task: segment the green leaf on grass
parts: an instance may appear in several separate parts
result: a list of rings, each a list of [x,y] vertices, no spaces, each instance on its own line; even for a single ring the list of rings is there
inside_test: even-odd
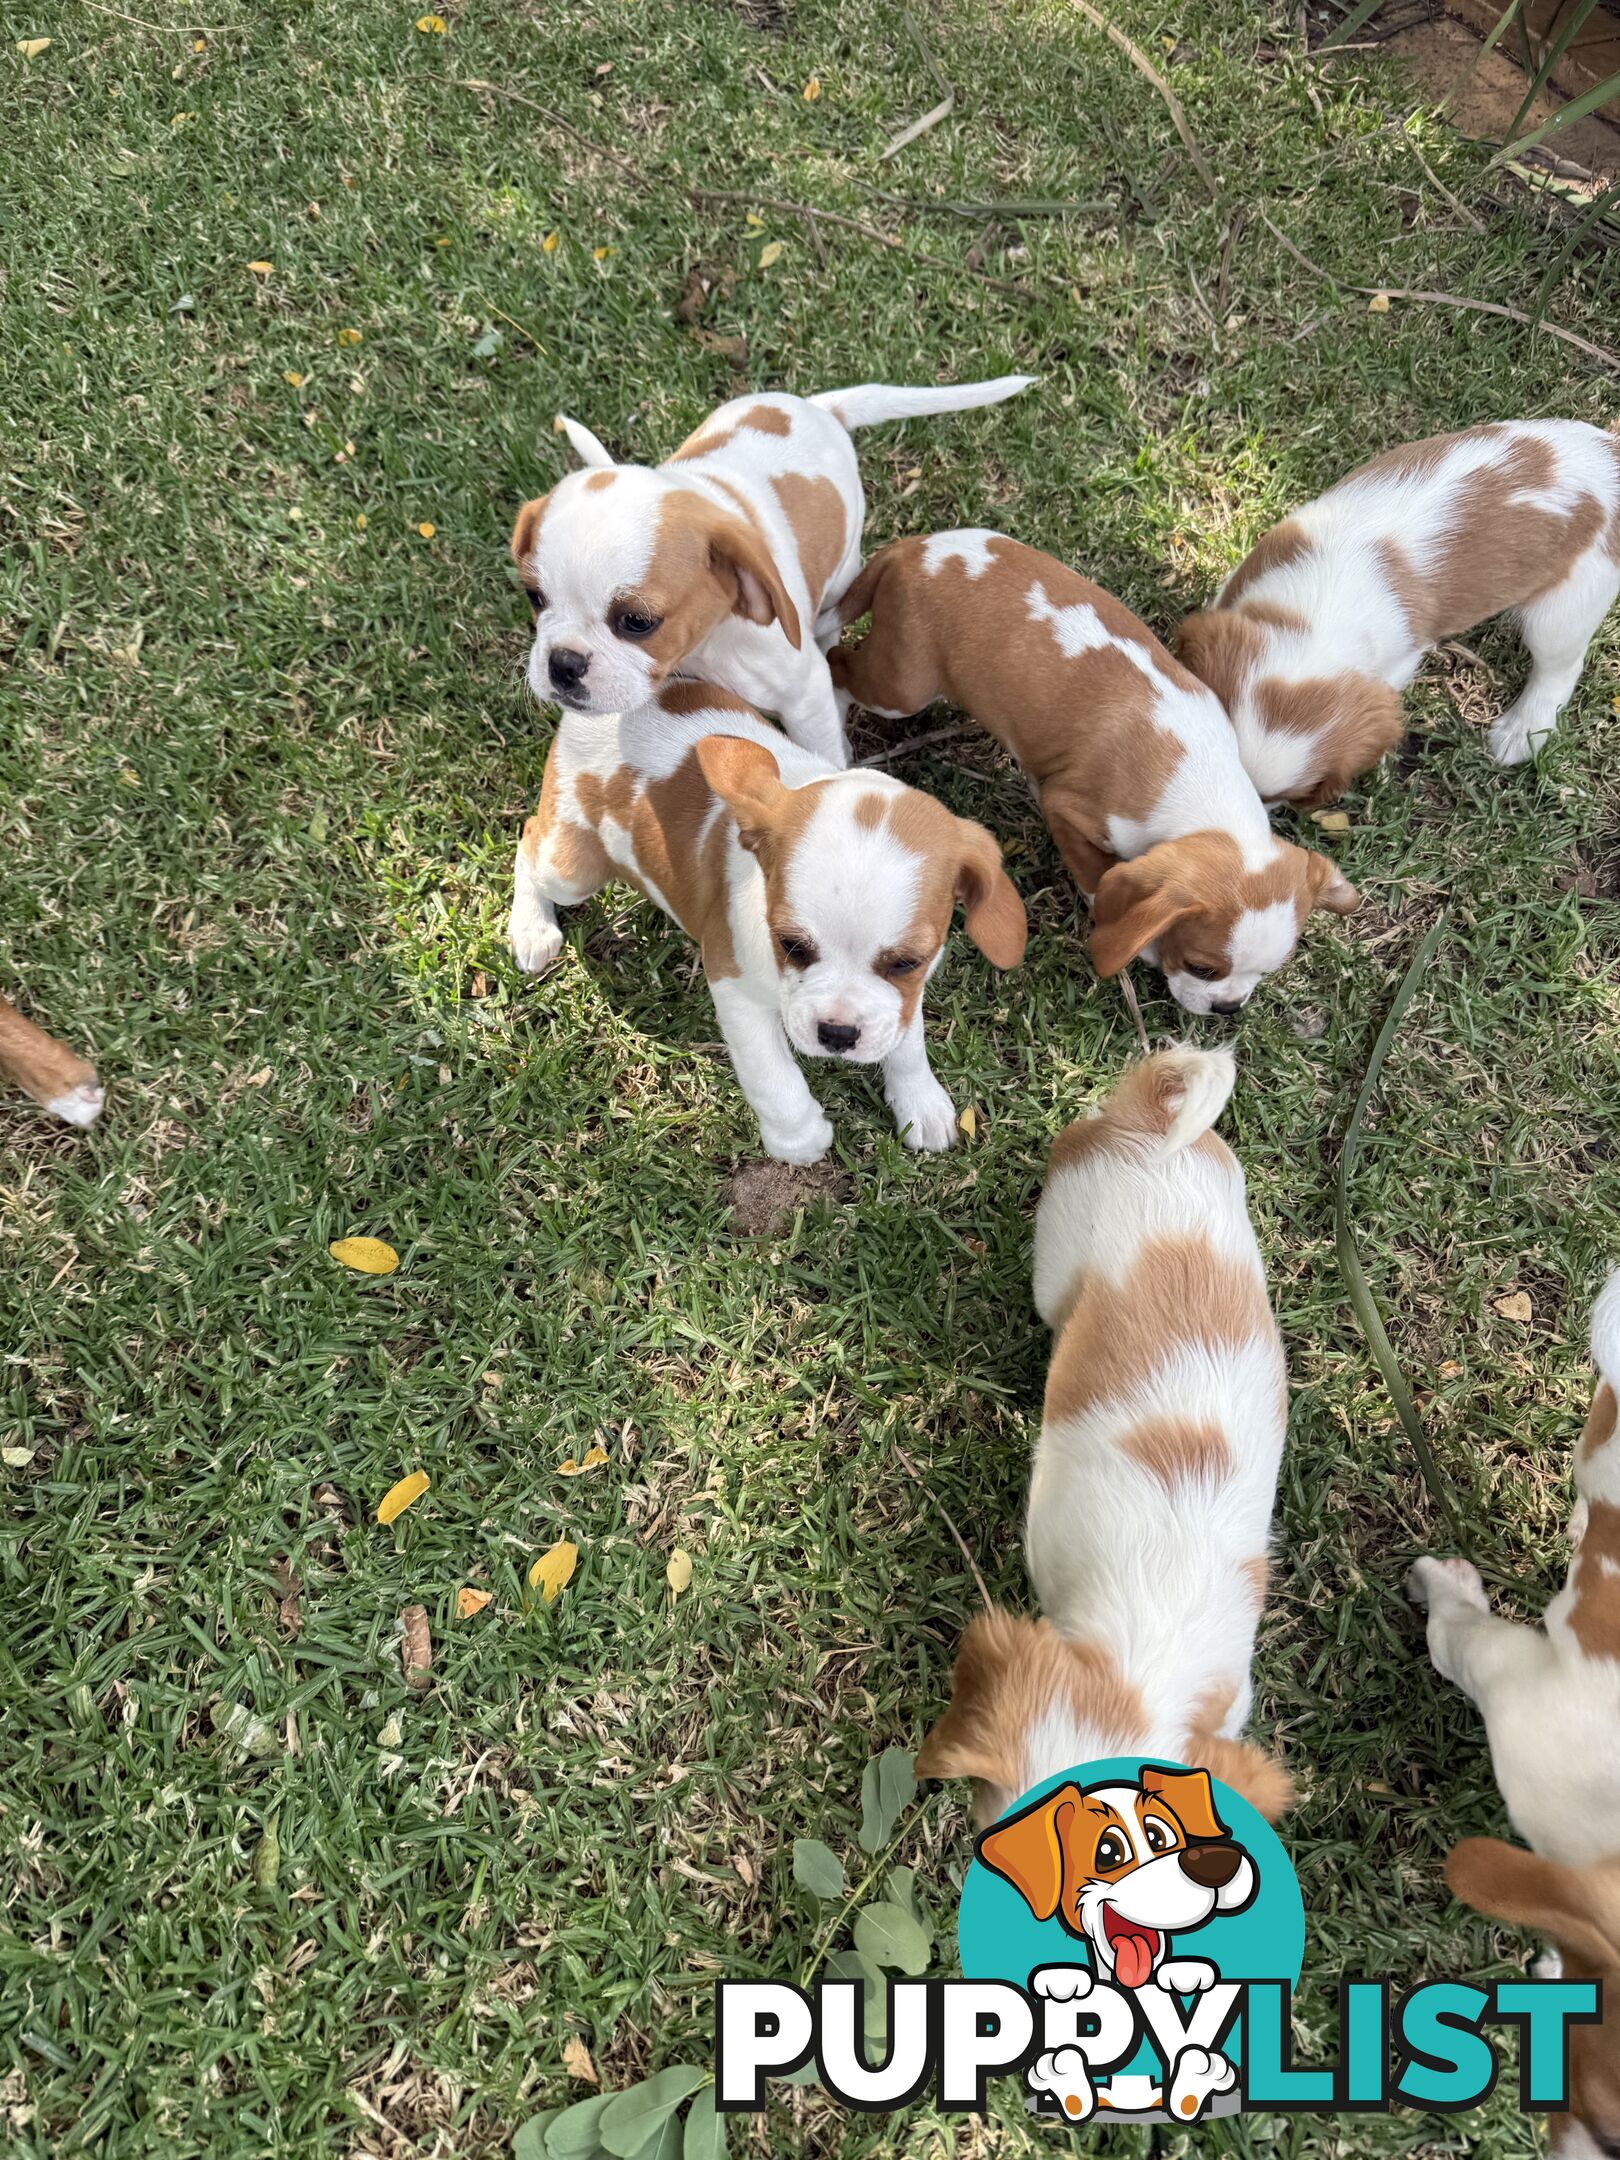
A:
[[[686,2117],[682,2160],[726,2160],[727,2148],[726,2118],[717,2112],[715,2090],[712,2084],[697,2094]]]
[[[915,1794],[916,1784],[910,1752],[893,1747],[867,1764],[862,1783],[863,1821],[857,1838],[863,1850],[871,1854],[879,1851],[889,1838],[896,1822]]]
[[[636,2150],[633,2160],[682,2160],[682,2128],[678,2111],[671,2111],[646,2143]]]
[[[546,2135],[549,2125],[557,2119],[561,2110],[549,2109],[531,2118],[517,2129],[512,2146],[513,2160],[547,2160],[548,2150],[546,2142]]]
[[[880,1900],[861,1911],[856,1918],[854,1933],[857,1948],[879,1965],[894,1968],[910,1977],[926,1971],[930,1957],[930,1941],[916,1918],[901,1907],[886,1900]]]
[[[647,2147],[666,2118],[673,2114],[688,2096],[707,2081],[710,2073],[691,2065],[672,2065],[637,2085],[609,2097],[596,2131],[599,2142],[612,2154],[631,2160]]]
[[[847,1886],[843,1865],[826,1844],[817,1839],[797,1838],[793,1844],[793,1875],[796,1883],[818,1898],[830,1900],[842,1897]]]
[[[591,2160],[601,2143],[598,2134],[601,2116],[616,2095],[602,2094],[574,2104],[561,2111],[547,2127],[545,2149],[549,2160]]]

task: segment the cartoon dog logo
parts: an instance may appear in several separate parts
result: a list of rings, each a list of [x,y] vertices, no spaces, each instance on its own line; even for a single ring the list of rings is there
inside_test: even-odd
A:
[[[1208,1772],[1143,1765],[1136,1783],[1108,1782],[1083,1788],[1071,1781],[984,1832],[976,1843],[981,1862],[1013,1885],[1039,1921],[1053,1918],[1087,1946],[1090,1970],[1076,1965],[1043,1967],[1030,1977],[1036,1993],[1107,2024],[1105,1996],[1113,1989],[1139,1996],[1144,2022],[1157,2039],[1168,2004],[1140,1991],[1160,1990],[1161,1998],[1231,1994],[1211,1960],[1172,1955],[1172,1937],[1192,1933],[1219,1914],[1235,1914],[1253,1902],[1258,1890],[1258,1870],[1220,1818]],[[1098,2105],[1134,2114],[1164,2108],[1172,2120],[1194,2120],[1216,2095],[1236,2088],[1236,2070],[1212,2045],[1195,2044],[1190,2029],[1176,2051],[1164,2089],[1139,2074],[1117,2078],[1101,2092],[1093,2088],[1087,2052],[1072,2045],[1046,2049],[1029,2075],[1031,2087],[1050,2094],[1070,2121],[1086,2120]]]

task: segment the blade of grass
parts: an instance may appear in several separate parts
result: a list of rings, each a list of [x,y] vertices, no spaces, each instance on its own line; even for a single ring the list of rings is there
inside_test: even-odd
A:
[[[1382,4],[1382,0],[1360,0],[1344,21],[1338,25],[1322,40],[1316,49],[1319,54],[1325,52],[1349,39],[1367,23]]]
[[[1598,5],[1598,0],[1576,0],[1576,4],[1571,10],[1556,36],[1549,41],[1523,99],[1506,132],[1510,140],[1516,136],[1519,128],[1536,99],[1547,86],[1559,62]]]
[[[1524,0],[1509,0],[1509,4],[1503,11],[1462,74],[1450,87],[1436,109],[1438,117],[1445,117],[1467,89],[1479,67],[1518,15]]]
[[[1350,1220],[1349,1182],[1359,1151],[1365,1113],[1402,1018],[1429,967],[1449,920],[1448,910],[1439,917],[1421,943],[1398,988],[1373,1047],[1341,1147],[1335,1201],[1335,1238],[1338,1261],[1353,1311],[1372,1352],[1428,1490],[1459,1549],[1468,1551],[1446,1481],[1431,1449],[1360,1260]]]
[[[1534,131],[1507,144],[1492,160],[1492,166],[1498,165],[1547,139],[1610,101],[1620,97],[1620,73],[1616,73],[1566,105]]]

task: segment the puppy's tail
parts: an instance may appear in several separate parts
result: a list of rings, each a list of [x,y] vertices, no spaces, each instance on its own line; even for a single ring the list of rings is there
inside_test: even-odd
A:
[[[1620,1394],[1620,1268],[1609,1276],[1599,1294],[1592,1312],[1590,1333],[1592,1358],[1601,1378]]]
[[[1230,1051],[1174,1047],[1148,1057],[1129,1071],[1104,1104],[1097,1119],[1078,1128],[1085,1133],[1098,1123],[1123,1142],[1147,1143],[1148,1151],[1159,1157],[1175,1154],[1195,1141],[1217,1121],[1235,1085],[1235,1061]]]
[[[1610,1276],[1595,1302],[1591,1322],[1591,1351],[1600,1378],[1575,1458],[1575,1484],[1584,1501],[1620,1505],[1620,1269]]]
[[[1038,379],[1027,375],[1010,375],[984,382],[941,386],[899,386],[868,384],[815,394],[808,402],[827,411],[849,431],[892,421],[994,405],[1015,396]]]

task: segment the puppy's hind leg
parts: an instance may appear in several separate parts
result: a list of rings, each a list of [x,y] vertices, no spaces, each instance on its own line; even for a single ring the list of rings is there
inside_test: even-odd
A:
[[[1520,630],[1531,657],[1531,672],[1518,699],[1496,720],[1488,736],[1489,753],[1498,764],[1508,767],[1526,761],[1555,730],[1558,715],[1579,681],[1588,645],[1620,592],[1620,565],[1601,542],[1592,546],[1556,588],[1519,610]]]

